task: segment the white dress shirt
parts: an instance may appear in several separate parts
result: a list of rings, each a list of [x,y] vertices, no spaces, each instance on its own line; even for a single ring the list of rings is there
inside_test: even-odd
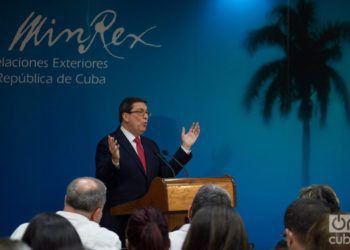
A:
[[[131,144],[137,154],[136,142],[134,142],[135,136],[127,130],[122,126],[121,125],[121,130]]]
[[[184,225],[179,228],[180,229],[169,233],[170,242],[171,242],[170,250],[181,250],[182,248],[182,246],[187,235],[187,233],[190,227],[190,224],[184,224]]]

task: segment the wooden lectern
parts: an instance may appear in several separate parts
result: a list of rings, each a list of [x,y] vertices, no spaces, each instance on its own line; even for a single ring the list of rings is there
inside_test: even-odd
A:
[[[198,178],[181,178],[165,179],[157,177],[153,180],[147,193],[142,198],[130,202],[115,206],[111,208],[111,214],[116,216],[121,215],[131,214],[134,209],[145,207],[153,207],[158,209],[163,212],[168,219],[169,229],[171,231],[186,223],[186,219],[188,210],[192,203],[194,197],[200,187],[207,184],[213,184],[223,188],[228,191],[232,198],[232,206],[236,207],[236,194],[235,183],[232,177],[228,176],[222,177]]]

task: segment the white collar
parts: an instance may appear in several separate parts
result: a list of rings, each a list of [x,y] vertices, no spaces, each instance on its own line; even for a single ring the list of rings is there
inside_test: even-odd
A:
[[[121,130],[124,134],[130,143],[136,143],[134,142],[135,136],[125,128],[123,126],[119,127],[121,128]]]

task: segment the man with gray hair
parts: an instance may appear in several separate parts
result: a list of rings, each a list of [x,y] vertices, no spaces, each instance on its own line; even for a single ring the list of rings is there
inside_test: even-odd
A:
[[[87,249],[102,250],[115,250],[121,248],[121,243],[117,234],[99,225],[102,216],[102,212],[106,199],[106,186],[98,179],[90,177],[82,177],[73,180],[68,186],[66,191],[64,207],[63,211],[58,211],[57,214],[69,220],[75,228],[79,235],[83,244]],[[29,223],[27,223],[21,225],[15,230],[11,236],[12,239],[21,239]]]
[[[198,191],[194,198],[191,206],[188,212],[188,216],[191,220],[194,216],[201,208],[211,206],[222,206],[232,208],[232,200],[230,194],[224,189],[220,187],[210,184],[201,187]],[[190,226],[190,224],[185,224],[178,230],[169,233],[169,237],[171,242],[170,250],[181,250],[183,243],[185,239]]]

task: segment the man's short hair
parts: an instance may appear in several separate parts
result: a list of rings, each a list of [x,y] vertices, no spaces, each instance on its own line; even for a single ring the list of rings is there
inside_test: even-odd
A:
[[[119,110],[119,122],[121,123],[123,119],[122,118],[122,114],[124,113],[128,113],[132,110],[133,106],[134,103],[141,102],[147,104],[147,102],[145,100],[138,97],[127,97],[120,103]]]
[[[293,233],[300,243],[304,245],[306,242],[306,236],[309,229],[321,216],[330,212],[329,208],[326,207],[320,200],[308,198],[302,198],[296,200],[290,204],[286,210],[284,217],[284,224],[286,229],[288,229]]]
[[[326,185],[310,185],[312,186],[305,187],[300,190],[299,198],[312,198],[320,200],[328,207],[330,208],[331,213],[334,213],[339,212],[340,208],[340,202],[335,192],[330,186]]]
[[[220,187],[216,186],[212,184],[208,184],[201,187],[198,191],[193,200],[192,205],[192,218],[198,210],[204,207],[211,206],[223,206],[232,208],[232,202],[230,194],[224,189]]]
[[[92,212],[98,208],[103,208],[106,200],[106,187],[103,182],[95,178],[91,177],[82,177],[73,180],[67,187],[66,196],[66,203],[75,209],[88,212]]]

